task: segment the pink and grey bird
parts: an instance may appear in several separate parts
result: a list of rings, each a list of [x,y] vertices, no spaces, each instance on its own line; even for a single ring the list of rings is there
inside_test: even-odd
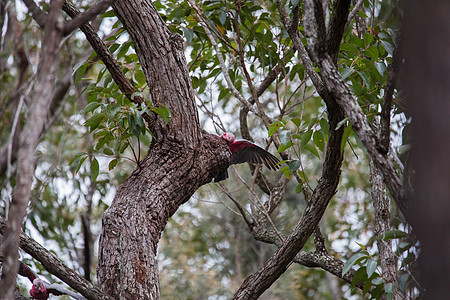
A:
[[[54,283],[51,284],[39,278],[37,274],[25,264],[19,260],[19,270],[18,274],[29,279],[33,284],[33,285],[29,292],[30,296],[34,299],[40,300],[44,300],[48,299],[50,294],[57,295],[55,296],[67,295],[75,299],[87,299],[82,296],[76,293],[69,290],[60,284]]]
[[[244,139],[235,140],[235,136],[231,133],[223,133],[220,137],[227,142],[229,149],[232,155],[232,159],[231,164],[238,164],[246,162],[256,164],[263,164],[271,170],[278,170],[278,166],[279,160],[273,155],[257,145],[256,144]],[[215,182],[218,182],[228,178],[228,174],[227,169],[216,176],[214,179]]]
[[[47,289],[45,288],[43,280],[39,278],[37,278],[33,280],[33,285],[29,292],[29,293],[33,300],[34,299],[41,300],[45,300],[49,298],[49,295]]]

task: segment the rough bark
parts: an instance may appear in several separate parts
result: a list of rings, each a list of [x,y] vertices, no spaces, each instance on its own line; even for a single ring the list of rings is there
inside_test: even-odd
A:
[[[383,179],[381,174],[372,161],[371,160],[370,168],[371,195],[375,212],[375,233],[377,237],[377,245],[379,253],[383,281],[385,284],[392,283],[397,289],[398,285],[397,280],[397,269],[396,260],[392,248],[391,240],[385,240],[382,238],[385,233],[390,230],[390,214],[389,199],[387,195]],[[400,299],[400,295],[395,292],[393,299],[395,300]]]
[[[170,141],[154,144],[138,170],[120,187],[111,206],[104,214],[102,224],[102,231],[100,242],[98,273],[98,280],[102,289],[110,295],[118,299],[159,299],[158,274],[158,268],[156,258],[157,246],[162,232],[168,219],[178,209],[180,205],[186,202],[199,186],[211,181],[214,175],[211,171],[226,167],[229,162],[229,155],[226,144],[218,137],[213,135],[205,135],[198,151],[186,149],[182,144]]]
[[[450,149],[450,119],[448,114],[450,110],[450,87],[448,79],[450,72],[450,62],[448,54],[450,53],[450,19],[448,15],[450,8],[450,2],[445,0],[429,2],[416,0],[408,2],[405,6],[404,49],[406,65],[405,73],[402,81],[405,85],[408,104],[412,118],[413,130],[411,156],[414,192],[412,200],[410,221],[420,242],[421,250],[419,258],[420,280],[426,290],[423,299],[447,299],[449,294],[450,270],[450,220],[449,216],[450,208],[449,196],[450,192],[450,161],[449,157]]]
[[[50,5],[50,10],[45,25],[45,30],[42,49],[42,54],[37,74],[36,90],[35,91],[27,122],[22,131],[19,144],[17,172],[17,182],[13,192],[11,207],[8,216],[8,221],[5,233],[5,238],[2,246],[4,258],[3,262],[2,279],[0,283],[0,294],[9,299],[13,297],[19,257],[18,250],[21,225],[26,212],[27,207],[31,192],[31,185],[33,177],[36,159],[34,153],[44,126],[55,82],[56,64],[54,59],[59,51],[58,46],[62,36],[60,20],[62,1],[53,0]]]
[[[120,187],[111,205],[104,214],[102,221],[102,231],[99,246],[98,280],[103,291],[117,299],[159,299],[158,272],[156,253],[159,239],[169,217],[202,185],[210,182],[215,175],[229,165],[231,157],[225,142],[216,135],[201,134],[198,116],[184,54],[183,42],[180,36],[171,33],[152,4],[147,1],[116,1],[113,5],[115,12],[126,28],[133,41],[150,89],[150,98],[154,105],[166,105],[171,112],[170,122],[166,125],[162,120],[158,120],[152,129],[155,136],[147,156],[141,163],[139,167]]]

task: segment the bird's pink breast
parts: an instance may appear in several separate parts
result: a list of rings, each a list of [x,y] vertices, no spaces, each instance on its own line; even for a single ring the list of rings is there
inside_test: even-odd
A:
[[[41,291],[35,286],[33,285],[32,289],[29,291],[30,295],[33,299],[41,300],[45,300],[48,299],[48,295],[47,291],[43,286]]]

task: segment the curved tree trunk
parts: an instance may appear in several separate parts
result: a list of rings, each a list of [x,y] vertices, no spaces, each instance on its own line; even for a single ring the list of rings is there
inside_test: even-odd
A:
[[[156,255],[159,239],[168,219],[200,186],[209,182],[221,170],[225,169],[230,163],[230,155],[226,143],[218,136],[201,133],[196,106],[186,64],[181,36],[171,33],[151,2],[137,1],[115,1],[113,8],[132,38],[150,89],[150,98],[154,105],[163,104],[169,108],[172,115],[167,125],[160,119],[149,125],[155,136],[147,156],[136,170],[119,189],[109,209],[104,213],[99,248],[98,281],[102,290],[117,299],[159,299],[158,270]]]

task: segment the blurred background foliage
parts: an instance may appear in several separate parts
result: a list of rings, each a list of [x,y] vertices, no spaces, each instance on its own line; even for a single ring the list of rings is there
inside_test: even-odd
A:
[[[67,92],[60,99],[36,153],[38,157],[30,205],[24,230],[50,250],[54,251],[66,264],[95,282],[97,242],[103,212],[111,202],[118,187],[131,173],[139,160],[144,157],[151,141],[151,133],[146,130],[140,112],[119,91],[105,67],[92,51],[83,34],[76,32],[67,37],[61,45],[58,74],[60,80],[69,75],[70,82]],[[239,16],[235,15],[235,3],[228,1],[202,1],[199,5],[210,30],[219,37],[217,41],[231,80],[236,90],[248,99],[251,95],[236,49],[236,28],[238,24],[243,45],[245,65],[256,87],[275,66],[281,69],[277,77],[260,99],[264,112],[276,121],[267,129],[261,119],[250,113],[248,119],[250,134],[258,144],[265,145],[273,133],[280,134],[281,147],[269,151],[286,151],[295,162],[278,173],[263,171],[273,181],[281,176],[291,177],[296,171],[306,183],[302,186],[292,180],[287,186],[283,201],[271,216],[278,230],[287,236],[298,221],[306,205],[301,189],[313,190],[320,176],[324,149],[328,136],[327,114],[324,103],[318,96],[282,24],[275,1],[252,1],[240,2]],[[232,203],[214,183],[203,187],[169,220],[159,245],[161,299],[229,299],[247,276],[256,271],[275,250],[275,246],[255,241]],[[363,1],[362,8],[345,32],[338,59],[339,69],[358,97],[359,103],[371,121],[376,123],[387,77],[387,67],[391,61],[402,13],[397,0],[379,1]],[[172,0],[153,2],[171,30],[182,35],[186,43],[186,57],[198,103],[202,128],[212,133],[231,131],[240,137],[238,117],[241,105],[227,84],[216,51],[189,2]],[[320,224],[329,252],[345,262],[357,252],[366,251],[377,261],[374,214],[370,193],[368,158],[361,143],[345,120],[346,132],[342,147],[345,153],[340,184]],[[19,1],[11,1],[2,28],[0,91],[0,142],[3,150],[14,140],[12,129],[16,117],[18,131],[27,113],[26,91],[33,83],[43,34]],[[363,297],[361,291],[323,271],[294,264],[264,295],[261,299],[358,299]],[[92,23],[120,64],[126,75],[145,99],[148,89],[133,44],[113,13],[110,9]],[[408,235],[393,240],[399,271],[404,281],[401,292],[408,300],[421,293],[412,275],[418,249],[414,239]],[[400,155],[408,149],[408,137],[404,128],[409,124],[402,102],[401,91],[395,91],[391,131],[392,150]],[[230,169],[230,178],[224,184],[237,200],[250,210],[252,196],[246,184],[252,181],[252,174],[245,164]],[[8,159],[7,166],[0,175],[1,199],[0,214],[5,216],[15,182],[14,159]],[[392,227],[409,233],[409,228],[395,206],[391,206]],[[23,259],[51,281],[56,280],[37,263],[24,254]],[[291,0],[282,2],[289,13],[298,4],[303,11],[302,2]],[[267,196],[255,187],[255,196],[263,202]],[[314,251],[314,243],[310,240],[304,250]],[[82,1],[81,10],[90,7],[90,1]],[[156,113],[169,118],[170,112],[163,110]],[[365,267],[364,261],[358,261],[354,269]]]

